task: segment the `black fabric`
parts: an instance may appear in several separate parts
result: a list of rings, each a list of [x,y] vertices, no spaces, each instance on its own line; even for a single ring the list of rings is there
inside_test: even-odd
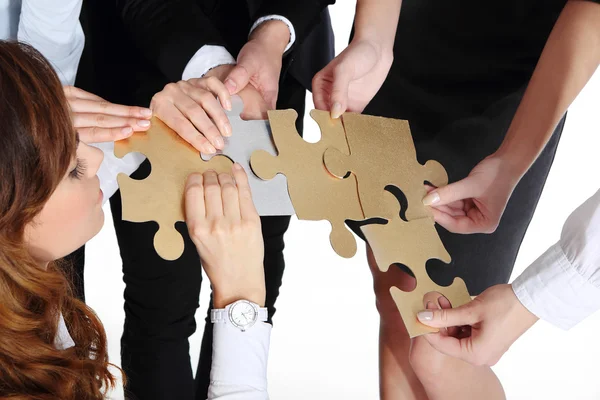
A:
[[[159,258],[152,246],[156,223],[137,224],[121,221],[121,199],[119,192],[111,198],[111,208],[122,259],[125,285],[125,323],[122,341],[122,366],[129,379],[125,391],[128,399],[159,400],[205,398],[212,354],[212,331],[209,323],[203,339],[196,385],[193,380],[188,339],[196,329],[194,315],[198,305],[201,276],[199,258],[182,222],[176,226],[185,238],[185,252],[179,260],[170,263]],[[251,21],[247,7],[243,0],[219,1],[214,0],[196,1],[191,14],[183,17],[185,1],[128,1],[84,0],[82,23],[86,36],[86,45],[80,66],[77,85],[111,101],[125,104],[148,105],[153,95],[171,81],[180,79],[186,63],[213,33],[202,36],[188,26],[177,30],[191,36],[181,46],[160,36],[160,31],[174,28],[178,23],[189,24],[191,17],[200,15],[198,9],[212,23],[234,57],[246,41]],[[313,72],[325,66],[333,55],[332,31],[327,16],[315,28],[319,33],[296,48],[286,57],[280,85],[278,108],[293,108],[303,116],[305,94]],[[267,303],[272,317],[284,270],[283,237],[289,223],[289,217],[262,218],[265,243],[265,270],[267,289]],[[301,58],[311,68],[293,67],[298,75],[291,73],[295,55],[303,51]],[[149,162],[145,162],[132,176],[138,180],[150,172]],[[316,42],[321,45],[313,54],[304,46],[314,46]],[[155,10],[161,10],[168,15],[152,16]],[[301,133],[301,117],[296,123]],[[166,32],[167,37],[178,37]],[[294,76],[308,77],[301,80]]]
[[[394,50],[394,63],[382,88],[365,110],[365,113],[409,120],[419,160],[422,164],[431,158],[440,161],[448,172],[450,183],[464,178],[478,162],[495,151],[503,140],[548,37],[565,4],[566,0],[490,1],[462,0],[458,2],[441,2],[429,0],[403,0]],[[564,124],[563,118],[541,155],[514,191],[495,234],[457,235],[438,227],[439,235],[453,259],[449,266],[437,260],[430,260],[426,266],[430,275],[439,285],[449,285],[455,276],[463,277],[472,295],[476,295],[490,286],[508,281],[522,240],[533,214],[552,163]],[[358,234],[360,223],[348,223]]]

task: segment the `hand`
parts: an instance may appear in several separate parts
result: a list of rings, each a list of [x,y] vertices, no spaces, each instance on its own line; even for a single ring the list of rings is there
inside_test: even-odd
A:
[[[470,328],[459,330],[450,337],[442,333],[428,334],[424,336],[427,341],[440,352],[478,366],[494,366],[515,341],[532,326],[538,319],[535,315],[529,312],[520,302],[514,293],[511,285],[497,285],[488,289],[469,303],[454,309],[439,309],[423,311],[418,314],[420,322],[426,325],[437,328],[470,326]]]
[[[221,81],[213,76],[207,76],[203,78],[198,78],[167,84],[162,91],[153,96],[150,107],[158,118],[175,131],[185,140],[199,151],[208,154],[213,154],[218,149],[223,149],[224,145],[223,137],[231,136],[231,126],[223,108],[231,110],[231,102],[229,93]],[[218,101],[215,96],[219,97]]]
[[[431,205],[435,221],[450,232],[466,234],[471,233],[493,233],[497,227],[510,197],[521,176],[512,172],[501,157],[491,155],[479,163],[465,179],[433,190],[422,200],[425,205]]]
[[[381,87],[386,78],[393,61],[393,53],[389,51],[383,51],[375,44],[369,41],[361,41],[353,40],[348,47],[314,77],[312,83],[313,96],[315,107],[322,110],[330,110],[332,118],[339,118],[345,111],[362,112]]]
[[[129,137],[135,131],[146,131],[150,126],[151,110],[145,108],[113,104],[93,94],[72,86],[65,86],[64,91],[70,108],[73,124],[79,134],[81,141],[85,143],[95,143],[116,141]]]
[[[264,306],[265,298],[265,284],[263,260],[264,256],[264,248],[259,217],[253,203],[246,173],[237,162],[233,167],[233,177],[227,173],[218,175],[212,170],[203,174],[191,174],[187,181],[185,193],[185,206],[186,220],[190,236],[200,255],[203,266],[213,286],[214,302],[215,308],[222,308],[238,299],[245,299]]]
[[[282,65],[282,57],[290,38],[290,32],[288,27],[284,22],[277,20],[271,20],[263,23],[253,31],[250,39],[239,52],[236,65],[227,76],[224,82],[230,94],[237,94],[249,84],[258,90],[270,109],[275,109],[278,92],[279,79]]]

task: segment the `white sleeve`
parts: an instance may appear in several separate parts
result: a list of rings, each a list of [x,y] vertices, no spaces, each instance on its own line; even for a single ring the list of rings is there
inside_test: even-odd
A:
[[[595,312],[600,309],[600,190],[570,215],[563,228],[560,240],[549,249],[520,275],[512,284],[514,292],[524,306],[535,315],[565,330],[569,329]]]
[[[199,78],[205,75],[209,70],[221,65],[231,64],[235,64],[236,62],[232,55],[223,46],[213,45],[204,45],[198,50],[190,60],[183,71],[182,78],[184,81],[193,78]]]
[[[267,383],[267,365],[272,325],[262,322],[258,322],[251,329],[243,332],[229,324],[217,323],[213,325],[213,351],[208,400],[268,400]]]
[[[80,59],[84,46],[85,40],[83,31],[79,21],[82,4],[82,0],[23,0],[17,38],[31,45],[43,54],[50,62],[55,69],[63,85],[74,85]]]

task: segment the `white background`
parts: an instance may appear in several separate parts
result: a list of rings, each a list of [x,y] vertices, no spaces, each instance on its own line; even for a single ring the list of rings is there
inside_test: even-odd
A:
[[[328,242],[329,227],[327,222],[298,221],[294,218],[286,237],[286,254],[287,268],[274,322],[269,369],[269,383],[271,398],[276,400],[335,399],[378,399],[378,366],[377,359],[378,319],[372,287],[372,279],[366,264],[363,245],[354,259],[346,260],[335,255]],[[600,314],[596,314],[569,332],[563,332],[543,322],[539,322],[516,343],[494,369],[504,385],[509,400],[553,399],[600,399],[600,382],[597,362],[600,358]],[[598,111],[600,96],[600,72],[593,79],[572,106],[554,164],[535,215],[521,248],[513,278],[558,239],[562,225],[569,213],[600,187],[600,175],[598,171],[598,150],[600,146],[600,117]],[[124,319],[121,262],[107,204],[105,208],[107,222],[100,234],[89,243],[86,252],[86,293],[89,304],[99,314],[107,330],[111,361],[119,365],[119,343]],[[344,0],[330,8],[336,35],[336,46],[338,53],[346,45],[356,1]],[[191,339],[190,357],[194,369],[197,363],[209,289],[205,279],[197,315],[198,331]],[[317,141],[319,136],[317,125],[306,116],[306,135],[309,141]],[[112,397],[119,400],[124,395],[118,390]],[[307,111],[312,108],[312,100],[308,97]]]

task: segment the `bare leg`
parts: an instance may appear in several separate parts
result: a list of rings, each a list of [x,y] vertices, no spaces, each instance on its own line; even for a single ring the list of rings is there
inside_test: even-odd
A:
[[[428,400],[424,389],[411,366],[409,360],[411,341],[393,300],[389,292],[391,285],[406,290],[414,289],[415,279],[394,266],[386,273],[380,272],[369,247],[367,247],[368,262],[374,277],[374,286],[377,302],[377,308],[380,314],[380,332],[379,355],[380,381],[380,397],[384,400]]]

